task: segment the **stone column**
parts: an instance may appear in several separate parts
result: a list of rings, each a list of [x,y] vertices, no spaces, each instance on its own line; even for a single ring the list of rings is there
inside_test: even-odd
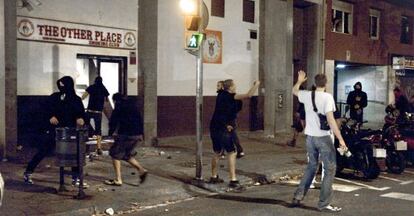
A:
[[[260,31],[262,42],[260,48],[260,61],[264,77],[264,95],[265,99],[264,106],[264,132],[266,136],[272,136],[277,132],[284,132],[289,130],[291,125],[293,108],[292,103],[292,98],[291,89],[293,85],[293,0],[262,0],[261,4],[265,5],[261,9]]]
[[[325,6],[322,4],[316,4],[305,9],[305,14],[308,18],[307,22],[308,22],[307,36],[308,40],[307,47],[307,51],[308,55],[307,60],[307,72],[309,79],[307,86],[309,89],[314,83],[314,75],[325,72],[324,57],[324,51],[325,25],[324,10]],[[333,79],[328,81],[333,82]]]
[[[158,52],[158,0],[139,0],[138,19],[138,64],[140,73],[143,78],[143,92],[140,92],[140,95],[143,95],[144,103],[143,113],[144,125],[144,130],[145,144],[149,146],[157,144],[157,82],[158,62],[157,58]]]
[[[6,128],[5,109],[6,109],[5,102],[5,89],[6,91],[5,84],[5,34],[4,23],[5,25],[4,18],[4,0],[0,0],[0,158],[3,158],[5,156],[6,150],[5,152],[6,146],[6,131],[5,126]]]
[[[2,83],[0,93],[1,97],[0,106],[0,125],[5,125],[0,127],[1,149],[1,156],[3,159],[15,157],[17,141],[17,52],[16,29],[16,1],[1,1],[0,12],[5,15],[1,19],[0,28],[5,28],[0,31],[1,37],[0,48],[0,57],[4,62],[0,70],[0,82]]]

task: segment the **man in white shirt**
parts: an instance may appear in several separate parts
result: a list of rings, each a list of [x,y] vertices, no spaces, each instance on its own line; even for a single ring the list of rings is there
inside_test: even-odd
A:
[[[327,80],[325,74],[319,74],[315,76],[315,81],[316,89],[314,95],[314,102],[317,109],[316,113],[312,101],[312,91],[300,90],[298,89],[307,79],[305,71],[298,71],[298,79],[292,90],[293,94],[298,97],[299,101],[305,105],[306,119],[305,136],[306,134],[306,146],[309,162],[307,166],[303,177],[294,195],[291,207],[298,207],[309,189],[319,164],[319,157],[322,162],[323,166],[324,177],[322,181],[318,206],[320,211],[339,212],[341,208],[330,205],[333,195],[332,185],[336,171],[336,151],[330,135],[332,131],[339,141],[341,149],[347,149],[347,147],[337,125],[334,117],[335,107],[335,103],[331,94],[325,92]],[[326,116],[330,129],[326,130],[322,130],[318,113]]]

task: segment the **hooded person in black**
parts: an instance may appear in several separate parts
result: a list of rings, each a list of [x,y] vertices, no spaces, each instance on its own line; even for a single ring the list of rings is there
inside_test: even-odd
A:
[[[74,82],[72,78],[68,76],[64,76],[56,82],[60,92],[56,92],[49,96],[45,109],[46,116],[49,121],[44,127],[43,137],[46,139],[41,139],[38,151],[29,163],[24,174],[24,181],[29,184],[33,184],[31,176],[38,164],[49,154],[54,151],[55,145],[55,129],[58,127],[71,127],[82,126],[84,123],[84,107],[80,97],[76,95],[74,88]],[[74,174],[73,178],[75,181],[77,177]],[[76,171],[75,167],[72,171]]]
[[[109,92],[103,84],[102,77],[99,76],[95,78],[95,83],[87,88],[85,92],[82,96],[82,100],[89,96],[89,100],[86,112],[85,118],[85,122],[88,127],[89,131],[89,136],[96,136],[97,142],[97,151],[98,155],[102,155],[101,145],[102,135],[101,131],[102,117],[102,112],[104,107],[104,103],[108,101]],[[95,124],[95,128],[92,127],[89,120],[93,119]]]
[[[109,154],[112,158],[115,174],[115,178],[103,181],[106,184],[116,186],[122,186],[121,165],[121,160],[124,160],[137,169],[140,174],[140,183],[144,183],[148,172],[134,157],[137,153],[135,149],[139,140],[143,140],[143,124],[141,116],[136,106],[125,98],[125,96],[120,93],[115,93],[112,98],[115,103],[115,108],[110,118],[108,135],[111,136],[116,132],[117,135],[114,138],[115,141],[109,150]]]
[[[354,91],[350,92],[347,98],[347,103],[350,107],[350,118],[355,120],[360,123],[364,122],[363,121],[363,110],[367,105],[367,95],[366,93],[362,91],[362,84],[358,81],[354,86]]]

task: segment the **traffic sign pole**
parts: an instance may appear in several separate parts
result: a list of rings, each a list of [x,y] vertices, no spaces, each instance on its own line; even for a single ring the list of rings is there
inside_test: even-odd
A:
[[[196,76],[196,128],[196,137],[197,141],[196,150],[196,180],[202,180],[202,137],[203,133],[202,128],[203,117],[202,113],[203,109],[203,55],[203,42],[201,41],[198,51],[198,55],[196,55],[196,65],[197,69]],[[202,19],[203,17],[203,0],[199,0],[199,14]],[[199,26],[198,30],[200,34],[203,32],[202,26],[202,22],[199,22]]]

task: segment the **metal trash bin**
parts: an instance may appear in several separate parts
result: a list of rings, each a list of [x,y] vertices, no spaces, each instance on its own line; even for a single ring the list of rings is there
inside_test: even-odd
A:
[[[80,152],[79,157],[80,161],[79,162],[80,165],[85,166],[86,164],[85,160],[86,152],[86,147],[85,143],[88,139],[87,134],[87,130],[83,128],[71,128],[66,127],[62,128],[56,128],[56,151],[55,149],[56,158],[55,165],[61,167],[78,167],[78,156],[77,147],[78,149],[77,143],[79,138],[79,148]]]
[[[60,167],[60,184],[59,191],[67,191],[64,185],[64,175],[67,174],[72,175],[76,175],[79,180],[79,187],[78,194],[73,197],[79,199],[84,199],[86,196],[83,190],[83,168],[86,164],[85,158],[86,154],[86,147],[85,143],[88,138],[88,131],[85,127],[77,128],[70,128],[66,127],[64,128],[56,128],[56,138],[55,136],[56,144],[56,151],[55,149],[56,157],[56,165]],[[77,171],[73,171],[69,172],[65,171],[65,167],[78,167]]]

